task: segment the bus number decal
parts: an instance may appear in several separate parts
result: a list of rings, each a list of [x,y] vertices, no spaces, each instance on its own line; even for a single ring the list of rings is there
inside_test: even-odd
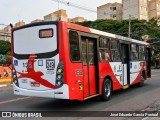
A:
[[[54,70],[55,66],[55,60],[53,59],[49,59],[51,60],[46,60],[46,66],[47,70]]]
[[[77,76],[83,76],[83,71],[81,69],[77,69],[76,71],[75,69],[76,75]]]

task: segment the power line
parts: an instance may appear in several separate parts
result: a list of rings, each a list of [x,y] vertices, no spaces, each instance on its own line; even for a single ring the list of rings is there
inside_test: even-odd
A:
[[[58,4],[61,3],[65,5],[77,8],[83,10],[95,13],[97,13],[97,11],[93,9],[83,6],[73,3],[69,2],[65,0],[53,0],[51,1],[58,2]]]
[[[1,36],[8,37],[12,37],[9,35],[0,35]]]
[[[9,32],[0,32],[0,33],[5,34],[12,34]]]

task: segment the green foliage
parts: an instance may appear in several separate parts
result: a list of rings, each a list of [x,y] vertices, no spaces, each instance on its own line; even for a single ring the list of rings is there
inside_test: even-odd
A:
[[[107,32],[120,35],[127,37],[128,36],[129,20],[121,20],[123,21],[115,20],[98,20],[94,21],[88,21],[80,23],[76,23],[78,24],[92,28]],[[152,19],[152,20],[148,22],[145,20],[140,20],[134,19],[132,20],[131,21],[131,38],[137,39],[141,40],[143,35],[149,35],[152,40],[156,40],[160,38],[160,27],[155,23],[157,23],[155,19]]]
[[[0,54],[6,54],[9,50],[10,52],[11,46],[11,45],[9,41],[6,41],[0,40]]]
[[[149,36],[149,41],[151,42],[160,41],[160,28],[157,24],[157,20],[155,17],[148,22],[146,20],[142,20],[132,19],[131,22],[131,38],[137,39],[138,40],[142,40],[142,36],[147,35]],[[107,32],[123,36],[128,37],[129,25],[129,20],[121,20],[123,21],[115,20],[98,20],[94,21],[88,21],[80,23],[76,23],[78,24],[92,28]],[[156,60],[158,56],[160,59],[160,45],[158,44],[156,45],[154,45],[154,50],[155,52],[153,56],[152,57],[152,64],[153,62],[156,66]]]
[[[8,51],[5,56],[6,60],[6,63],[11,63],[11,51]]]
[[[0,60],[0,64],[11,64],[11,46],[10,42],[6,41],[0,40],[0,54],[6,55],[5,56],[5,60]]]

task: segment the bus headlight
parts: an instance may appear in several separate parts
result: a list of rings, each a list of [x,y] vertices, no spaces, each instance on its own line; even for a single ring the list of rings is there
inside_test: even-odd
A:
[[[63,72],[63,68],[62,70],[61,68],[57,70],[57,73],[62,73]]]
[[[63,77],[60,73],[58,76],[57,74],[57,79],[59,80]]]
[[[56,75],[57,73],[56,78],[56,84],[55,84],[57,88],[59,88],[63,86],[64,80],[64,66],[63,62],[59,62],[57,69]]]
[[[56,80],[56,85],[57,87],[61,87],[63,84],[64,83],[60,80],[58,80],[57,82]]]
[[[17,77],[14,73],[13,78],[15,79]]]

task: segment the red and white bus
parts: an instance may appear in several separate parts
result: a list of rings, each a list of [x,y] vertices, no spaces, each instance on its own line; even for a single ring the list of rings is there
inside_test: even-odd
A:
[[[151,66],[150,68],[151,55],[150,48],[148,43],[128,38],[113,34],[108,33],[71,23],[59,21],[55,22],[50,22],[34,23],[13,29],[12,34],[12,52],[13,74],[13,78],[14,94],[18,95],[31,96],[54,98],[62,99],[77,100],[82,101],[96,96],[100,96],[104,100],[109,100],[113,90],[114,91],[120,89],[125,89],[134,84],[138,84],[142,86],[147,78],[151,77]]]

